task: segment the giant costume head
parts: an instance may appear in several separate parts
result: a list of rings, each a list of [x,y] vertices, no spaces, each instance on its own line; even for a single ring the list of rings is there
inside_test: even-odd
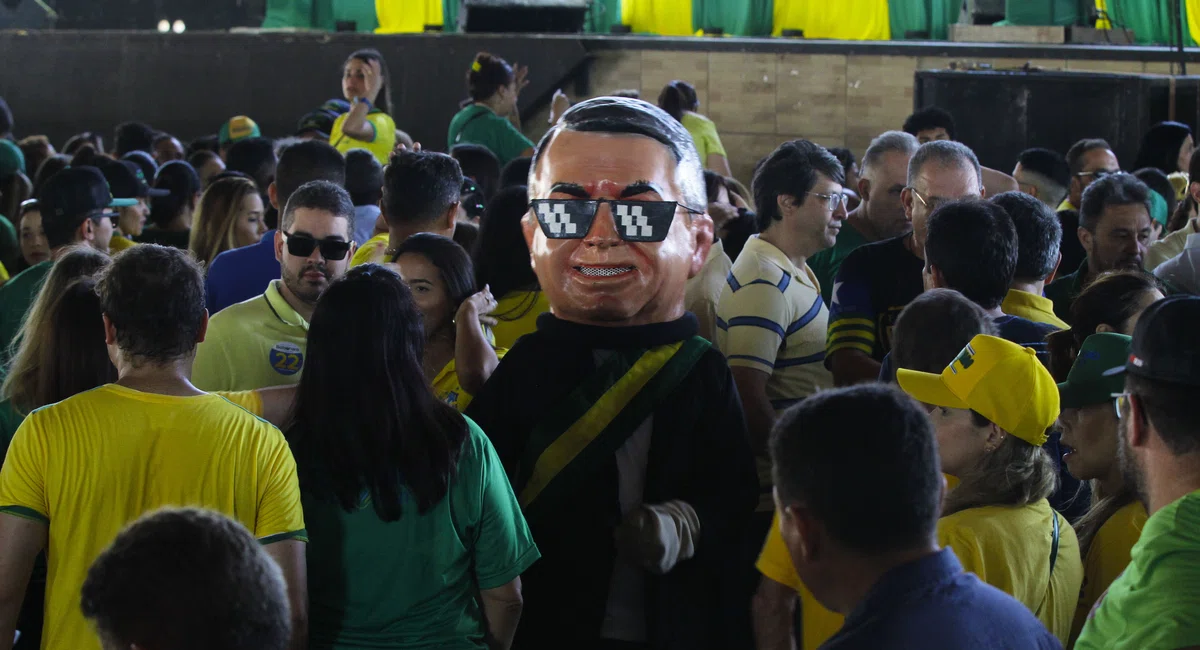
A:
[[[672,321],[683,316],[685,282],[700,271],[713,241],[713,225],[705,210],[707,204],[701,165],[690,136],[681,124],[656,106],[639,100],[602,96],[573,106],[539,143],[530,177],[531,210],[523,223],[534,269],[554,315],[567,321],[606,326],[628,326]]]

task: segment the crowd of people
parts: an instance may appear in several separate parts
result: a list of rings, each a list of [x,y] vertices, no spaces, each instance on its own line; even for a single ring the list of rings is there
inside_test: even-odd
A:
[[[1136,648],[1200,648],[1200,412],[1190,404],[1199,380],[1200,158],[1187,125],[1165,122],[1148,131],[1132,174],[1103,139],[1083,139],[1066,152],[1029,148],[1007,173],[981,166],[944,109],[924,109],[873,140],[861,158],[799,138],[764,153],[747,185],[732,177],[721,139],[686,81],[672,81],[652,104],[625,90],[572,104],[559,93],[540,143],[523,136],[517,105],[528,71],[487,52],[475,56],[444,153],[423,148],[394,124],[387,62],[375,50],[359,50],[345,60],[341,97],[303,116],[293,137],[270,140],[247,115],[228,119],[216,135],[187,143],[135,121],[119,125],[111,151],[95,131],[73,136],[60,155],[44,136],[17,137],[12,112],[0,108],[0,648],[579,648],[583,649]]]

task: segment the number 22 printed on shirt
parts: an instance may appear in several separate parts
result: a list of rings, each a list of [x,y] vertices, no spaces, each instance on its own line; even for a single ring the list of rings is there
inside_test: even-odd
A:
[[[268,361],[275,371],[283,375],[293,375],[300,371],[303,366],[304,356],[299,346],[293,343],[285,342],[279,342],[273,346],[269,352]]]

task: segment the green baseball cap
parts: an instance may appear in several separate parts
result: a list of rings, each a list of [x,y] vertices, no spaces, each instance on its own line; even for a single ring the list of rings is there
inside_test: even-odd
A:
[[[0,177],[5,177],[18,172],[25,173],[25,161],[23,153],[17,145],[9,140],[0,138]]]
[[[218,137],[220,146],[224,147],[231,144],[250,138],[261,137],[261,132],[257,124],[250,118],[246,116],[235,116],[222,125]]]
[[[1104,374],[1114,366],[1122,366],[1129,357],[1132,337],[1115,333],[1097,333],[1088,337],[1083,344],[1065,382],[1058,384],[1061,408],[1079,408],[1109,402],[1114,394],[1124,391],[1125,378],[1121,375]]]

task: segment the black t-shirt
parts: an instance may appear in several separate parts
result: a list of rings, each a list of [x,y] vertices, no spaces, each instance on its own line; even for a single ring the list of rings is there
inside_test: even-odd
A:
[[[853,251],[843,262],[834,283],[829,320],[829,336],[827,346],[827,360],[833,352],[843,349],[857,349],[881,362],[892,346],[891,334],[896,320],[902,310],[923,291],[922,271],[924,262],[909,251],[906,245],[907,235],[865,245]]]

